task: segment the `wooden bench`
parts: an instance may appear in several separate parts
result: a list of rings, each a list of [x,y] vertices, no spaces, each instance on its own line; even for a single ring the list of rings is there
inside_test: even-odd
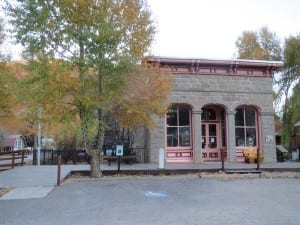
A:
[[[121,156],[121,161],[131,165],[133,163],[137,161],[137,156],[135,155],[130,155],[126,156]],[[104,156],[103,159],[106,160],[107,160],[109,167],[111,164],[111,162],[116,162],[118,160],[118,156]]]
[[[0,170],[6,170],[12,168],[19,165],[23,166],[25,163],[24,161],[26,157],[27,159],[28,150],[15,150],[17,151],[0,152]],[[1,163],[2,160],[5,163]]]
[[[236,149],[236,161],[239,162],[244,163],[245,161],[245,157],[243,151],[243,149]]]
[[[257,148],[247,148],[249,149],[244,149],[243,152],[245,158],[245,162],[248,163],[257,163],[257,157],[258,159],[257,155],[259,154],[259,162],[262,162],[264,158],[263,157]]]

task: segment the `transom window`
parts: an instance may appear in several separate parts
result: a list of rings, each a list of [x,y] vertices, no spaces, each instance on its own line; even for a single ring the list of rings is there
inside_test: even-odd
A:
[[[235,124],[236,142],[236,146],[245,146],[250,147],[258,145],[257,144],[256,138],[257,140],[257,113],[255,109],[248,107],[239,107],[241,108],[237,108],[235,116]]]
[[[216,120],[216,113],[214,109],[208,108],[202,108],[202,120]]]
[[[182,105],[173,105],[173,106],[169,108],[169,110],[167,114],[166,122],[167,132],[167,146],[170,147],[187,147],[191,145],[191,137],[190,133],[191,129],[191,111],[189,107]]]

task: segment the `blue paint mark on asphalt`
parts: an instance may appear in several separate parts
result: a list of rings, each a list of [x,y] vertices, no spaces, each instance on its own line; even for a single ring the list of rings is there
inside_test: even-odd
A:
[[[166,192],[158,191],[147,191],[143,194],[147,197],[152,197],[156,198],[157,197],[167,197],[170,195]]]

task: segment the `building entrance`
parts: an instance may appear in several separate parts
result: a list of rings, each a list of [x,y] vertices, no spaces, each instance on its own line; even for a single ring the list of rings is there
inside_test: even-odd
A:
[[[205,161],[219,161],[221,160],[220,149],[220,143],[219,139],[220,135],[220,127],[218,123],[204,123],[206,124],[202,124],[202,140],[201,138],[202,146],[202,160]]]
[[[221,155],[221,151],[224,151],[224,157],[226,157],[226,133],[225,116],[225,112],[222,108],[215,106],[209,106],[202,109],[201,133],[201,138],[202,148],[201,157],[202,161],[222,161]]]

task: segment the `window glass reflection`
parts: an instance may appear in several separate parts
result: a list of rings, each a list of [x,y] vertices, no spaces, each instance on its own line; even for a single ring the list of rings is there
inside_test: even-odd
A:
[[[235,126],[244,126],[244,110],[242,109],[238,109],[236,110],[235,119]]]
[[[168,127],[167,130],[167,145],[171,147],[174,147],[178,145],[178,139],[177,128],[175,127]]]
[[[245,109],[246,125],[247,126],[255,126],[255,111],[252,109]]]
[[[191,131],[190,122],[190,113],[191,113],[189,108],[185,106],[179,106],[175,105],[170,108],[168,112],[166,117],[167,135],[167,146],[170,147],[180,147],[185,146],[183,147],[190,146],[191,144],[191,138],[190,129]]]
[[[188,108],[184,107],[179,107],[179,124],[180,126],[184,126],[189,125],[189,121],[190,121],[189,115],[190,113]]]
[[[177,126],[177,108],[172,107],[172,108],[169,109],[167,116],[167,125],[172,126]]]
[[[190,132],[189,127],[182,127],[180,128],[179,129],[180,145],[181,146],[190,146]]]
[[[203,108],[202,111],[202,120],[216,120],[216,114],[215,110],[214,110],[210,108]]]
[[[236,146],[245,146],[249,147],[256,146],[257,144],[257,130],[256,132],[257,126],[257,121],[256,116],[257,112],[254,108],[246,107],[241,107],[236,110],[235,120],[236,130],[235,128],[236,134]]]
[[[251,147],[252,146],[256,146],[256,129],[254,128],[247,128],[246,131],[246,142],[247,146]]]
[[[236,146],[245,146],[245,142],[244,129],[242,128],[236,128],[235,133],[236,131]]]

